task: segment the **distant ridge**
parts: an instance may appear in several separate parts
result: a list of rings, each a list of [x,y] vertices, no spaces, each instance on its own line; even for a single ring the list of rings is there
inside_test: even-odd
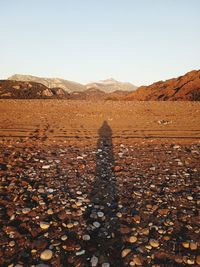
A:
[[[75,82],[67,81],[62,79],[42,78],[29,75],[13,75],[7,80],[0,80],[0,98],[21,99],[41,99],[46,98],[51,99],[61,99],[94,100],[104,100],[147,101],[200,101],[200,70],[193,70],[180,77],[169,79],[165,81],[160,81],[148,86],[141,86],[135,90],[136,86],[129,83],[125,83],[119,82],[111,78],[106,80],[90,83],[85,86]]]
[[[86,84],[87,89],[97,89],[103,91],[107,93],[111,93],[117,91],[133,91],[137,89],[137,86],[134,85],[130,83],[126,82],[120,82],[112,78],[109,79],[95,82],[93,82]]]
[[[86,90],[86,87],[83,85],[79,83],[62,79],[58,78],[46,78],[29,75],[26,75],[16,74],[8,78],[8,80],[22,81],[29,82],[35,82],[40,83],[49,88],[60,88],[70,93],[73,92],[78,91],[82,91]]]

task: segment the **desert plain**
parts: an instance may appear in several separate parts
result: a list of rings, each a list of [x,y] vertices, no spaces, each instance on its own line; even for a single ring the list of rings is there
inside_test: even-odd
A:
[[[183,101],[174,102],[144,101],[140,102],[59,100],[0,100],[0,266],[35,266],[39,267],[58,266],[100,266],[104,267],[143,266],[200,266],[199,192],[200,186],[199,178],[200,170],[200,103]]]

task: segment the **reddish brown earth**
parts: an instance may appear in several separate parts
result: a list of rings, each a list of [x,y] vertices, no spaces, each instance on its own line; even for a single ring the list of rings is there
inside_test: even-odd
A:
[[[49,88],[40,83],[32,82],[17,81],[9,80],[0,80],[0,99],[53,99],[57,98],[60,99],[64,98],[67,99],[69,98],[69,94],[67,92],[60,88]]]
[[[135,91],[129,94],[125,99],[128,100],[138,100],[140,101],[145,100],[149,100],[153,101],[157,100],[162,101],[168,101],[166,100],[175,101],[179,100],[186,101],[184,100],[196,101],[200,101],[200,70],[196,70],[189,72],[182,76],[164,81],[160,81],[148,86],[142,86],[140,87]]]
[[[115,267],[132,266],[200,266],[199,192],[200,156],[200,102],[108,102],[45,100],[0,100],[0,266],[73,266],[111,266]]]

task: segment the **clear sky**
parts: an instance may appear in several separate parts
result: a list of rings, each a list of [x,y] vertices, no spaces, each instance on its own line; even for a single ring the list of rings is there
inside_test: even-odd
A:
[[[85,83],[96,80],[106,79],[112,77],[121,81],[130,81],[136,85],[149,84],[155,81],[162,80],[181,75],[193,69],[200,69],[200,0],[0,0],[0,79],[5,78],[16,73],[52,77],[58,77]]]

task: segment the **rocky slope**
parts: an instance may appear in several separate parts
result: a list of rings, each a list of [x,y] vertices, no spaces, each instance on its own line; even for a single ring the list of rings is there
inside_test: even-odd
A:
[[[148,86],[142,86],[140,87],[135,91],[131,93],[127,96],[126,95],[125,100],[149,100],[153,101],[155,100],[164,101],[168,100],[169,101],[185,100],[196,101],[200,101],[200,70],[194,70],[190,72],[189,72],[182,76],[164,81],[160,81]]]
[[[136,90],[137,87],[134,85],[130,83],[126,82],[120,82],[115,80],[111,78],[111,79],[104,80],[96,82],[88,83],[86,86],[87,89],[97,89],[103,91],[107,93],[111,93],[117,91],[132,91]]]
[[[33,82],[14,81],[8,80],[0,80],[0,98],[9,99],[29,99],[58,98],[65,99],[69,98],[69,93],[60,88],[49,88],[39,83]]]
[[[76,91],[82,91],[86,90],[86,87],[83,85],[82,84],[71,81],[66,80],[57,78],[46,78],[38,77],[30,75],[22,75],[16,74],[12,76],[7,79],[9,80],[34,82],[40,83],[44,85],[49,88],[60,88],[70,93]]]

